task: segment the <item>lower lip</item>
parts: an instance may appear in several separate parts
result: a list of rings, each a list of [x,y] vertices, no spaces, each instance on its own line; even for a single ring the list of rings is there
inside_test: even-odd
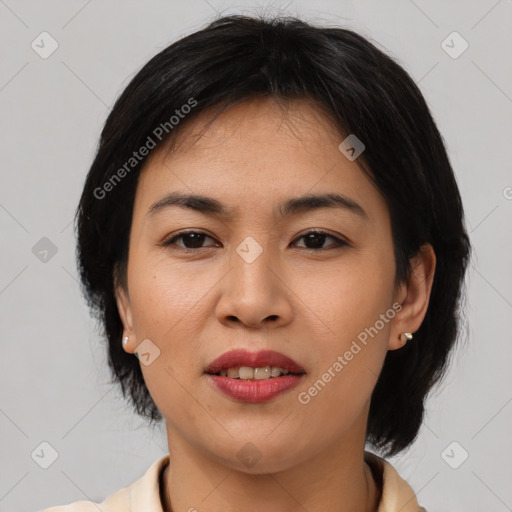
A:
[[[239,401],[251,403],[257,403],[266,402],[287,391],[297,386],[304,376],[304,374],[297,375],[291,374],[279,377],[260,380],[241,380],[218,375],[206,374],[217,389],[221,391],[228,396]]]

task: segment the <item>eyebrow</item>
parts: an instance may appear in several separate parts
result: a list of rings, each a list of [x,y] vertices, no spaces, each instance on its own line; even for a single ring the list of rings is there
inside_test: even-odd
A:
[[[311,194],[289,199],[279,204],[277,208],[277,213],[282,217],[284,217],[320,208],[340,208],[360,216],[366,219],[370,218],[364,208],[353,200],[341,194],[327,193],[323,194]],[[150,217],[163,210],[174,206],[191,209],[207,215],[225,218],[226,219],[232,218],[234,212],[216,199],[201,195],[189,194],[185,194],[178,192],[173,192],[168,194],[160,200],[151,205],[146,215]]]

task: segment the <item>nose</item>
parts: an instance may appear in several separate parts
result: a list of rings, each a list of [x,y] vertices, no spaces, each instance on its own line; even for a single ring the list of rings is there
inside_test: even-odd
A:
[[[278,257],[269,250],[264,249],[254,260],[245,257],[244,252],[236,253],[230,258],[231,268],[220,284],[221,295],[216,308],[216,314],[219,321],[228,326],[239,323],[249,328],[275,328],[284,326],[291,321],[293,313],[292,303],[293,295],[289,275],[280,263]]]

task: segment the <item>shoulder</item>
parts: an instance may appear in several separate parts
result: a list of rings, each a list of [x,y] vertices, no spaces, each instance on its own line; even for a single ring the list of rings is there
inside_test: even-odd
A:
[[[154,512],[161,512],[161,506],[159,480],[160,474],[169,462],[169,454],[166,455],[155,461],[140,478],[128,486],[121,489],[108,496],[100,503],[92,501],[82,500],[67,504],[55,506],[38,511],[39,512],[98,512],[98,508],[103,512],[131,512],[141,510],[151,510]]]
[[[384,459],[370,452],[365,452],[365,461],[370,465],[373,474],[381,488],[381,497],[378,512],[427,512],[425,508],[421,507],[418,503],[416,496],[411,486],[402,478],[394,467]]]

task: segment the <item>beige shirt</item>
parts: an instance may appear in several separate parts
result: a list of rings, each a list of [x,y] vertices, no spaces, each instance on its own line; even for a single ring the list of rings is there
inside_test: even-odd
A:
[[[160,475],[169,463],[169,453],[153,463],[146,471],[143,476],[130,485],[119,490],[110,495],[100,503],[81,500],[70,504],[57,506],[45,509],[39,512],[98,512],[98,509],[102,512],[163,512],[160,496]],[[424,508],[419,506],[414,492],[407,482],[401,478],[393,466],[381,458],[365,451],[365,460],[370,466],[374,475],[380,480],[379,475],[382,475],[382,494],[378,512],[426,512]]]

